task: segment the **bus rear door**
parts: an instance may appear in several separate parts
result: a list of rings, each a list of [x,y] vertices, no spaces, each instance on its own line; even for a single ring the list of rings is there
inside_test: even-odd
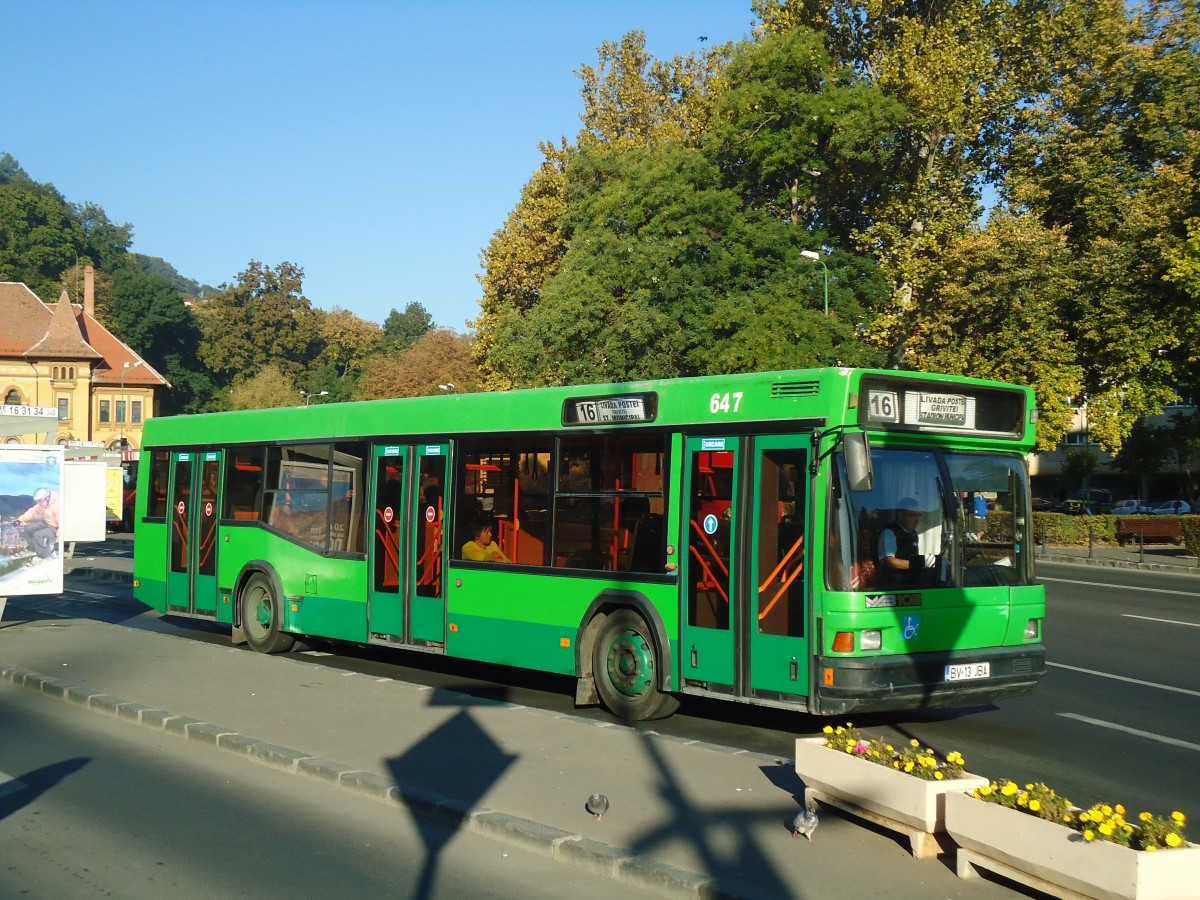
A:
[[[171,453],[170,515],[171,525],[168,547],[167,611],[205,617],[216,617],[218,594],[216,580],[217,522],[220,508],[222,455],[220,451]]]

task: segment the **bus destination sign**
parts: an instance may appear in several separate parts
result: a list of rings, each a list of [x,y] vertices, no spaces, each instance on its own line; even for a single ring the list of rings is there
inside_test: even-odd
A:
[[[962,428],[974,428],[974,421],[968,422],[968,397],[961,395],[938,393],[933,394],[921,392],[918,395],[917,423],[929,425]]]
[[[938,429],[973,430],[976,426],[976,398],[969,395],[911,390],[887,390],[872,388],[867,391],[867,418],[869,422],[928,427]]]
[[[564,405],[564,425],[589,425],[652,422],[656,416],[656,394],[631,394],[586,398],[570,398]]]

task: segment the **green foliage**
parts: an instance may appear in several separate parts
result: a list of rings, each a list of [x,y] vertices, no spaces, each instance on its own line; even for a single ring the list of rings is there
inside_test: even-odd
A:
[[[1056,546],[1088,546],[1090,542],[1097,546],[1116,546],[1117,517],[1109,515],[1080,516],[1046,512],[1036,512],[1033,525],[1035,539],[1038,544]]]
[[[275,365],[268,363],[256,374],[242,381],[230,390],[230,410],[247,410],[302,405],[302,398],[292,378]]]
[[[117,337],[134,349],[172,384],[172,389],[163,395],[161,413],[197,412],[207,408],[212,398],[213,386],[206,372],[197,370],[196,362],[202,338],[201,331],[194,317],[184,304],[177,288],[166,278],[147,276],[132,268],[124,268],[112,278],[111,295],[104,321]]]
[[[424,335],[434,328],[434,318],[421,303],[413,301],[407,304],[403,313],[393,308],[384,321],[382,331],[388,351],[402,351],[410,348]]]
[[[303,270],[286,261],[274,269],[252,260],[247,269],[238,275],[238,282],[196,306],[203,337],[198,354],[220,385],[232,385],[252,377],[270,363],[293,380],[315,356],[320,345],[320,320],[302,291]]]

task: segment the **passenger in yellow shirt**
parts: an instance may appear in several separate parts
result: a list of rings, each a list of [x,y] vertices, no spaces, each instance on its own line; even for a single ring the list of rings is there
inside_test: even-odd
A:
[[[474,539],[465,543],[462,549],[462,558],[468,560],[511,563],[492,538],[492,528],[490,523],[479,523],[474,528]]]

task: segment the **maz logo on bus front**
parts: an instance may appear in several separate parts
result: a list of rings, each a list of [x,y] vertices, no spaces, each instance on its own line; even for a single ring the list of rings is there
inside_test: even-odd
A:
[[[714,393],[710,399],[710,412],[715,415],[721,413],[738,412],[743,396],[743,391],[728,393]]]

